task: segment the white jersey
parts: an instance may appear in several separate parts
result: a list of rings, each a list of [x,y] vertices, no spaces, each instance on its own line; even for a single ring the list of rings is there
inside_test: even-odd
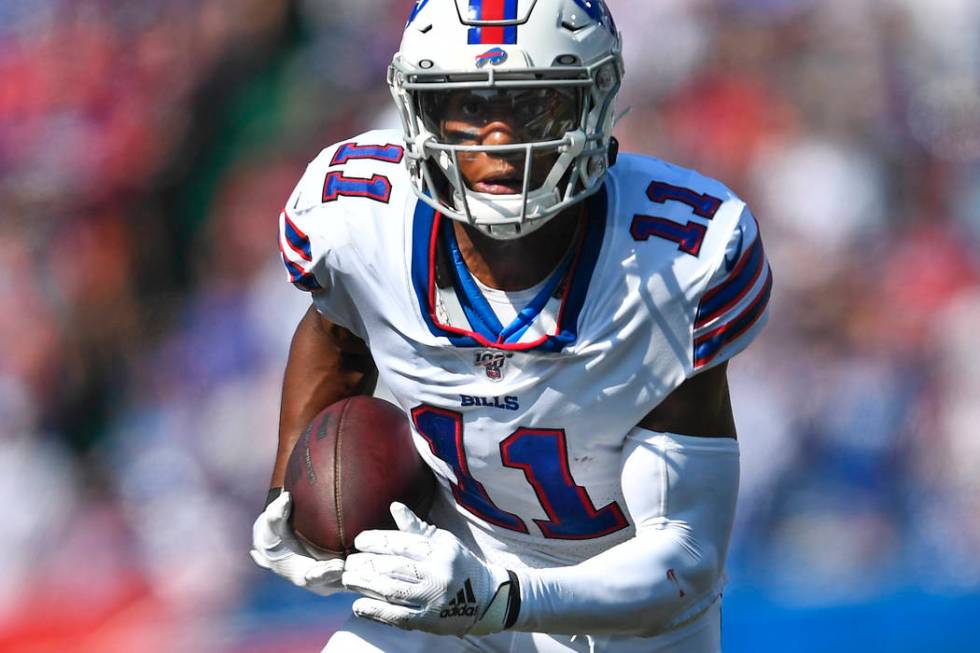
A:
[[[746,347],[764,325],[772,280],[755,221],[743,202],[719,182],[650,157],[623,154],[608,173],[603,190],[589,201],[589,221],[569,255],[511,322],[504,325],[459,258],[448,222],[415,197],[404,165],[400,131],[372,131],[324,150],[311,164],[281,214],[280,248],[292,282],[311,293],[319,312],[367,341],[383,382],[412,419],[418,451],[435,472],[443,491],[429,518],[478,548],[488,560],[510,567],[576,564],[634,535],[619,483],[625,435],[670,392],[699,371],[724,362]]]

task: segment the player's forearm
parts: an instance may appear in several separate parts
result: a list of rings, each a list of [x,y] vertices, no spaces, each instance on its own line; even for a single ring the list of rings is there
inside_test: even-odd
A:
[[[718,597],[723,583],[723,567],[734,518],[739,472],[737,441],[729,438],[698,438],[635,428],[626,439],[622,477],[624,497],[638,532],[635,537],[579,564],[562,568],[516,571],[521,585],[521,605],[515,628],[520,630],[577,634],[655,635],[676,628],[701,614]]]
[[[325,321],[312,306],[297,327],[292,341],[284,375],[279,428],[279,443],[270,487],[282,486],[289,455],[306,425],[325,407],[344,398],[370,391],[373,387],[376,372],[370,355],[363,343],[347,331]]]
[[[697,617],[717,599],[721,589],[723,562],[715,551],[701,549],[693,557],[683,542],[686,536],[681,527],[641,535],[581,564],[567,567],[518,571],[521,591],[521,608],[514,630],[568,634],[599,634],[653,636],[674,629]]]

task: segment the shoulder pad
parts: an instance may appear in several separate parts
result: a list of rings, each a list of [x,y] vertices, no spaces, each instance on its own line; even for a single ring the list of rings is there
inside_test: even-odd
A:
[[[404,144],[401,132],[394,130],[373,130],[346,141],[339,142],[324,149],[308,166],[306,172],[288,200],[286,208],[292,215],[311,208],[351,198],[367,198],[385,202],[389,201],[395,176],[400,180],[406,173],[403,163],[404,155]]]
[[[650,157],[627,154],[611,169],[617,204],[611,216],[619,232],[617,250],[622,257],[634,252],[638,272],[663,293],[677,295],[688,313],[684,321],[691,333],[689,375],[728,360],[751,342],[766,320],[766,308],[771,290],[772,276],[763,250],[757,222],[744,202],[725,185],[700,173]]]
[[[290,281],[303,290],[310,291],[335,288],[338,273],[342,274],[354,256],[344,256],[344,252],[352,248],[357,230],[373,223],[380,210],[388,210],[393,203],[394,187],[402,194],[409,192],[407,174],[403,163],[404,151],[401,133],[393,130],[375,130],[325,148],[309,165],[280,214],[279,246]]]
[[[735,225],[710,270],[710,275],[699,296],[693,331],[694,361],[694,371],[702,371],[728,360],[743,350],[752,342],[768,320],[768,306],[773,284],[773,274],[765,253],[758,223],[748,207],[744,207]]]

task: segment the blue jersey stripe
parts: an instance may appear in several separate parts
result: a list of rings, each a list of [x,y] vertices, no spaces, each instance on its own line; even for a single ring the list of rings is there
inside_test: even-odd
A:
[[[766,263],[761,238],[757,237],[750,249],[739,262],[735,264],[734,274],[719,285],[706,293],[700,304],[696,321],[699,326],[710,321],[734,305],[751,287],[757,280]]]
[[[290,277],[290,281],[298,287],[307,291],[312,291],[322,289],[313,274],[305,272],[302,268],[290,261],[283,254],[282,259],[284,264]]]
[[[482,346],[479,342],[471,337],[454,334],[442,329],[434,322],[428,295],[431,274],[430,253],[432,238],[438,235],[433,233],[435,225],[436,211],[423,201],[417,200],[412,229],[412,249],[411,276],[423,321],[434,336],[448,338],[452,345],[463,348],[473,348]]]
[[[299,233],[288,217],[284,216],[283,224],[286,238],[290,245],[301,254],[304,259],[308,261],[312,260],[310,239]]]
[[[542,348],[549,351],[560,351],[566,346],[575,342],[578,335],[578,322],[604,242],[608,216],[608,193],[604,184],[598,192],[589,200],[590,216],[583,247],[576,264],[561,320],[561,332]]]
[[[766,310],[772,289],[772,278],[771,271],[767,269],[767,280],[763,291],[749,307],[733,321],[718,329],[714,333],[695,341],[694,360],[695,367],[703,366],[711,360],[727,345],[735,341],[746,331],[753,326]]]

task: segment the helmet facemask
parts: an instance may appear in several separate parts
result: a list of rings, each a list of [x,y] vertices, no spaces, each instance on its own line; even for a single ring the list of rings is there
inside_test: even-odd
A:
[[[401,114],[407,142],[406,154],[415,192],[420,199],[448,217],[474,225],[492,238],[509,239],[526,235],[556,215],[598,191],[608,166],[608,148],[611,137],[613,102],[621,84],[621,59],[617,51],[589,66],[561,64],[548,68],[449,72],[425,70],[425,60],[412,67],[397,54],[389,70],[389,85]],[[482,192],[462,175],[468,159],[492,156],[503,179],[498,179],[514,193]],[[485,145],[478,142],[480,129],[501,117],[510,126],[512,145]]]

